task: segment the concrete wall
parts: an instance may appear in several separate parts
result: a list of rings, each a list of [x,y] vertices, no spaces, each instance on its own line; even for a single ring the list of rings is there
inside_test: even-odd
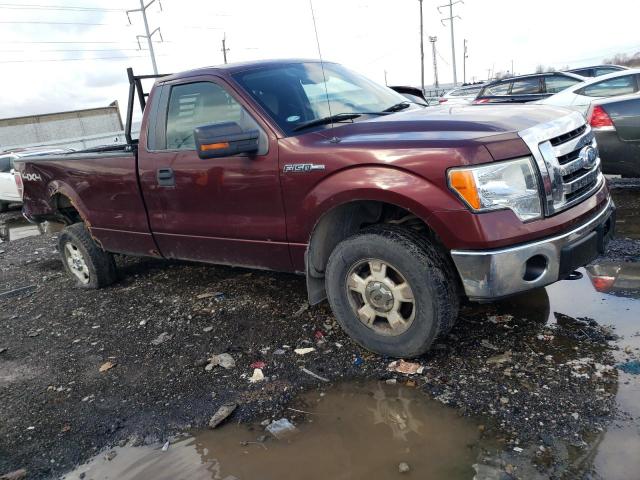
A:
[[[0,150],[12,148],[36,146],[55,146],[79,149],[108,144],[125,142],[122,122],[117,101],[107,107],[40,115],[29,116],[5,119],[0,119]]]

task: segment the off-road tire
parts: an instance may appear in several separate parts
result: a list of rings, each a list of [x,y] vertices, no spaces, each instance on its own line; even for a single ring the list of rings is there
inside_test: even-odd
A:
[[[459,281],[451,261],[437,244],[421,232],[391,225],[381,225],[368,228],[338,244],[330,256],[325,273],[325,284],[329,302],[342,328],[361,346],[376,353],[397,358],[408,358],[418,356],[426,352],[438,337],[448,333],[458,317],[460,302]],[[410,285],[414,295],[415,315],[408,329],[398,335],[391,336],[379,334],[362,322],[351,305],[347,285],[347,276],[355,264],[369,258],[379,259],[394,266]]]
[[[4,212],[8,211],[8,210],[10,203],[8,202],[0,201],[0,213],[4,213]]]
[[[77,223],[63,229],[59,237],[58,248],[65,268],[70,277],[76,281],[76,286],[81,288],[92,289],[96,289],[105,287],[115,282],[117,278],[116,266],[113,256],[101,248],[91,236],[84,223]],[[67,261],[65,254],[65,250],[69,243],[74,246],[81,255],[88,269],[88,280],[85,284],[80,280],[72,270]]]

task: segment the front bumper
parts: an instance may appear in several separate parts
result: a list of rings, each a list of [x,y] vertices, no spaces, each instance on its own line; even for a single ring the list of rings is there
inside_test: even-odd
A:
[[[553,237],[512,247],[490,250],[453,250],[451,254],[461,279],[467,296],[472,300],[491,300],[547,285],[566,277],[575,269],[585,265],[604,252],[605,246],[613,235],[615,226],[615,206],[610,198],[606,205],[591,219],[575,229]]]

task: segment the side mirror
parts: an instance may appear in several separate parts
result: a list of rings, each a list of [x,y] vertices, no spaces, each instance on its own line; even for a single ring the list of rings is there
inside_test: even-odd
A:
[[[244,131],[236,122],[226,122],[217,124],[198,127],[194,129],[194,135],[198,156],[202,159],[225,157],[243,153],[254,153],[258,151],[258,144],[259,134],[258,130]]]

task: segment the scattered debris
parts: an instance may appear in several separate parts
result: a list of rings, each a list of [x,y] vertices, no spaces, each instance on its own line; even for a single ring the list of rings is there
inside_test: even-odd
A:
[[[250,364],[250,368],[258,369],[262,369],[266,367],[266,363],[263,361],[256,361]]]
[[[17,288],[0,293],[0,300],[2,300],[16,296],[26,293],[30,293],[36,289],[36,285],[31,285]]]
[[[196,298],[199,299],[213,298],[217,300],[220,299],[224,298],[224,293],[222,292],[213,292],[211,293],[205,293],[197,295]]]
[[[112,461],[118,454],[119,453],[115,450],[111,450],[105,455],[105,459],[108,461]]]
[[[253,375],[249,378],[250,383],[256,383],[264,380],[265,378],[264,374],[260,368],[255,368],[253,372]]]
[[[486,339],[482,339],[484,340],[481,340],[481,345],[486,348],[489,349],[496,351],[497,351],[501,350],[496,346],[487,340]]]
[[[293,315],[293,317],[298,317],[300,316],[309,309],[309,305],[308,303],[304,303]]]
[[[513,447],[513,451],[515,451],[517,453],[521,453],[523,452],[523,448],[519,447]]]
[[[152,340],[151,343],[152,344],[157,346],[171,339],[173,337],[167,332],[162,332],[159,336]]]
[[[208,327],[204,327],[203,330],[204,333],[208,333],[212,331],[215,328],[212,326],[206,326]]]
[[[164,444],[161,450],[164,452],[166,452],[169,448],[170,444],[171,443],[167,440]]]
[[[399,473],[407,473],[410,471],[410,467],[408,463],[404,462],[400,462],[398,466],[398,469]]]
[[[636,375],[640,374],[640,361],[638,360],[634,360],[632,361],[628,361],[621,364],[617,365],[617,368],[628,374]]]
[[[294,350],[295,353],[299,355],[305,355],[314,351],[315,351],[315,348],[311,347],[308,347],[304,348],[299,348]]]
[[[235,361],[231,355],[227,353],[221,353],[223,354],[214,355],[209,359],[209,363],[206,365],[205,370],[210,371],[216,366],[220,366],[226,369],[230,369],[235,367]]]
[[[497,365],[511,361],[512,355],[512,351],[508,351],[502,354],[490,357],[486,360],[486,364],[491,365]]]
[[[99,367],[99,372],[105,372],[115,367],[116,365],[117,364],[110,362],[112,361],[107,361]]]
[[[20,469],[15,471],[0,475],[0,480],[21,480],[27,477],[27,470],[25,469]]]
[[[329,380],[311,371],[304,367],[299,368],[305,373],[315,378],[324,382],[329,382]]]
[[[227,403],[222,405],[211,418],[209,422],[209,428],[214,429],[228,417],[232,414],[237,407],[237,403]]]
[[[507,314],[504,315],[492,315],[488,317],[488,319],[491,323],[498,324],[507,323],[514,319],[513,315]]]
[[[288,437],[298,432],[297,428],[286,418],[281,419],[271,423],[266,427],[266,431],[278,439],[283,439]]]
[[[424,369],[419,363],[409,362],[402,360],[391,361],[387,367],[388,371],[406,374],[421,374]]]
[[[1,354],[7,351],[8,349],[5,347],[0,347],[0,354]]]
[[[361,366],[364,362],[364,361],[360,356],[356,356],[353,362],[354,366]]]

